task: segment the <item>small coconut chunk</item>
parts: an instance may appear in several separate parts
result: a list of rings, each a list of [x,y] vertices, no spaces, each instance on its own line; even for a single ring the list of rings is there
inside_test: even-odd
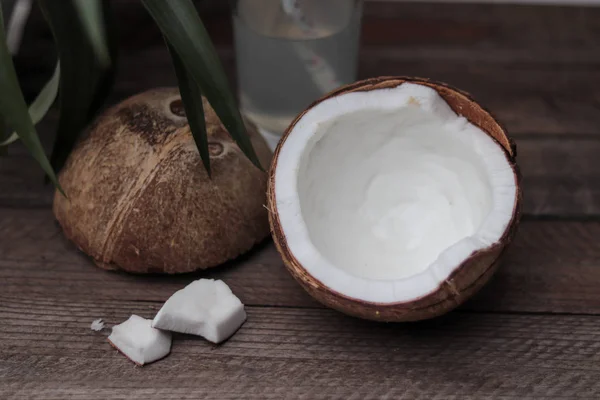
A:
[[[133,314],[128,320],[112,328],[112,332],[108,339],[111,344],[128,358],[139,366],[159,360],[169,354],[171,346],[171,333],[162,331],[152,327],[152,321]]]
[[[171,296],[154,318],[152,325],[155,328],[201,336],[213,343],[220,343],[232,335],[243,323],[246,319],[246,314],[244,306],[223,281],[210,279],[201,279],[191,283]]]
[[[101,331],[104,327],[104,321],[101,319],[95,319],[91,324],[91,330],[96,331]]]

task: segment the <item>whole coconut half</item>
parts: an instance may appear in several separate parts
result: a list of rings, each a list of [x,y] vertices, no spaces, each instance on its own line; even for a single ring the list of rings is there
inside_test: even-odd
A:
[[[343,87],[315,102],[295,119],[278,145],[271,165],[268,196],[272,234],[288,270],[310,295],[326,305],[351,315],[379,321],[404,321],[425,319],[445,313],[462,303],[482,287],[498,266],[500,256],[513,237],[519,219],[521,198],[518,169],[515,163],[516,148],[496,119],[466,94],[443,84],[423,79],[399,77],[383,77],[362,81]]]
[[[177,88],[160,88],[136,95],[111,108],[95,121],[70,155],[58,178],[68,198],[55,192],[53,211],[66,236],[103,268],[123,270],[136,273],[182,273],[216,266],[245,252],[268,235],[269,227],[265,208],[267,176],[248,160],[231,138],[206,100],[203,100],[211,161],[212,179],[205,171],[189,127]],[[263,166],[269,165],[271,153],[261,136],[249,127],[252,143]]]

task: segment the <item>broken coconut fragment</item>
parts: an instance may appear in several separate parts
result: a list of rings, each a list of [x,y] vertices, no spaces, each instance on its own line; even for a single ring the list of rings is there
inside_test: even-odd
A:
[[[105,324],[103,320],[101,319],[95,319],[91,324],[90,329],[97,332],[97,331],[101,331],[104,327]]]
[[[156,315],[152,323],[152,327],[177,332],[198,335],[214,343],[220,343],[232,335],[243,323],[246,319],[246,313],[241,302],[223,281],[210,279],[201,279],[191,283],[171,296]]]
[[[169,354],[171,346],[171,333],[162,331],[151,326],[152,321],[133,314],[127,321],[113,327],[111,335],[108,337],[108,341],[118,350],[133,362],[140,366],[159,360]]]

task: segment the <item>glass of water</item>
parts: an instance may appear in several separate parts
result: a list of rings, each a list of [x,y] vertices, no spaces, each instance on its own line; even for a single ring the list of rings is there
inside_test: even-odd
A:
[[[239,94],[242,113],[254,123],[273,149],[294,117],[316,99],[338,87],[356,80],[357,61],[362,11],[362,0],[236,0],[233,14]]]

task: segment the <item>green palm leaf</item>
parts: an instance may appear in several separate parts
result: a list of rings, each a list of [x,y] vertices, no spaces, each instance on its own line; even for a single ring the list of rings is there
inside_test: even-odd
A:
[[[228,131],[244,153],[257,167],[262,168],[246,132],[244,124],[233,95],[229,88],[227,79],[211,41],[191,1],[187,0],[142,0],[142,2],[157,24],[169,43],[179,56],[189,74],[199,87],[210,103]],[[191,105],[190,109],[198,109],[197,105]]]
[[[27,105],[22,94],[9,50],[6,44],[6,38],[4,30],[4,25],[1,8],[0,11],[0,94],[0,112],[9,127],[16,131],[23,143],[57,188],[62,192],[62,189],[44,151],[28,111]]]
[[[77,11],[84,30],[93,49],[97,59],[103,66],[109,66],[111,63],[111,57],[107,41],[107,36],[105,31],[104,16],[104,10],[100,1],[78,0],[72,0]]]
[[[96,54],[96,49],[90,38],[90,31],[104,32],[104,27],[90,30],[84,26],[90,20],[80,19],[80,13],[81,7],[94,7],[96,13],[104,9],[100,0],[75,0],[62,1],[50,0],[40,0],[39,4],[45,17],[49,24],[56,43],[62,70],[60,82],[60,114],[56,137],[51,157],[52,166],[58,170],[62,167],[73,147],[79,135],[85,128],[90,118],[96,111],[101,102],[96,101],[100,91],[106,93],[105,80],[106,76],[111,74],[110,64],[106,65],[102,60],[102,55]],[[92,23],[100,23],[100,18],[96,15]]]
[[[34,125],[41,121],[41,120],[46,114],[54,102],[58,93],[58,89],[60,76],[60,62],[57,62],[55,70],[51,78],[42,89],[36,98],[29,107],[28,111]],[[14,142],[19,138],[17,132],[13,132],[11,136],[0,142],[0,146],[5,146]]]
[[[198,149],[205,168],[209,176],[211,175],[210,162],[210,157],[208,147],[208,143],[202,99],[202,95],[200,89],[194,80],[190,78],[189,74],[179,56],[167,41],[169,51],[172,59],[177,78],[180,93],[192,135]]]

